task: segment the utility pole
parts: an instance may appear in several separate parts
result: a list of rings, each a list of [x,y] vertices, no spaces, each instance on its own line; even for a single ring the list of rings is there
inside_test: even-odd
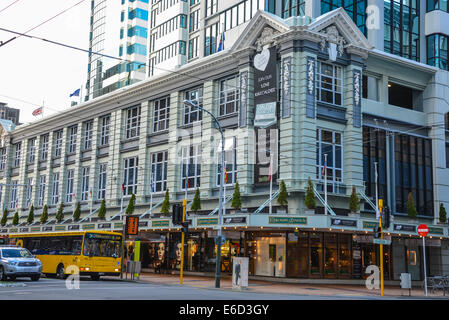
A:
[[[328,212],[327,207],[327,153],[325,153],[324,156],[325,160],[324,165],[324,186],[325,204],[325,214],[326,216]]]
[[[270,150],[270,166],[269,170],[270,188],[270,195],[269,200],[270,198],[269,207],[269,213],[271,216],[272,212],[272,203],[271,199],[272,195],[272,180],[273,160],[273,155],[271,149]]]
[[[183,274],[184,256],[184,252],[185,234],[184,230],[185,231],[184,227],[186,215],[186,211],[187,199],[184,199],[182,204],[183,206],[182,226],[182,245],[181,254],[180,273],[180,284],[183,284]]]

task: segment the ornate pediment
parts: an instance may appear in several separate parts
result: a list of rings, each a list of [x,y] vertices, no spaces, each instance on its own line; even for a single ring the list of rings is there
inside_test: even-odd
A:
[[[233,45],[231,51],[235,52],[250,47],[254,47],[260,52],[264,46],[271,46],[276,45],[275,37],[290,30],[289,26],[280,18],[271,14],[259,10],[249,23],[241,34],[241,35]]]
[[[321,51],[325,51],[327,49],[329,56],[330,60],[335,61],[337,56],[343,56],[344,52],[344,47],[346,43],[347,43],[345,39],[340,33],[335,25],[331,25],[324,30],[319,33],[324,36],[323,37],[320,44]]]

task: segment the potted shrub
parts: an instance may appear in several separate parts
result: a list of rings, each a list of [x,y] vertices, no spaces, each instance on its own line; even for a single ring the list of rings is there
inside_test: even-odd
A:
[[[17,211],[16,211],[13,217],[12,224],[16,226],[17,225],[19,224],[19,215]]]
[[[98,214],[98,217],[102,220],[104,220],[106,215],[106,205],[104,197],[103,199],[100,206]]]
[[[164,195],[164,200],[161,207],[161,212],[162,214],[167,216],[170,215],[170,208],[169,193],[169,189],[166,189],[165,196]]]
[[[418,213],[415,206],[412,194],[410,191],[408,195],[407,208],[407,213],[410,218],[411,218],[412,222],[416,222],[416,218],[418,214]]]
[[[134,194],[132,194],[125,212],[126,215],[132,215],[134,211],[135,207],[134,205],[135,205],[136,198]]]
[[[359,199],[357,195],[355,186],[352,187],[352,192],[350,197],[349,204],[350,216],[354,216],[358,214],[359,214],[360,207],[359,203]]]
[[[442,224],[446,224],[448,220],[447,219],[447,215],[446,210],[443,204],[441,203],[440,202],[439,217],[439,223]]]
[[[313,184],[309,176],[308,181],[308,185],[306,191],[305,200],[305,204],[307,208],[308,209],[304,212],[307,214],[315,214],[316,202],[313,189]]]
[[[34,221],[34,205],[32,204],[30,208],[30,210],[27,218],[27,222],[28,224],[32,224]]]
[[[198,210],[202,209],[201,208],[200,191],[199,188],[197,188],[194,195],[193,202],[191,206],[191,210],[195,212],[195,214]]]
[[[64,219],[64,209],[63,202],[61,202],[56,215],[56,219],[58,223],[62,222]]]
[[[40,222],[43,223],[47,222],[48,218],[48,208],[46,204],[45,204],[43,208],[42,213],[40,218]]]
[[[3,226],[5,226],[7,222],[8,210],[5,208],[3,212],[2,218],[0,224]]]
[[[283,212],[281,213],[285,213],[287,212],[288,198],[287,200],[288,195],[286,187],[285,182],[282,180],[280,184],[280,190],[279,194],[277,198],[277,203],[283,208]]]
[[[236,181],[234,188],[233,198],[231,203],[231,207],[237,210],[240,210],[242,206],[241,196],[240,191],[239,183]]]
[[[76,207],[76,208],[73,214],[73,219],[74,221],[78,221],[80,219],[81,213],[81,206],[80,201],[78,201]]]

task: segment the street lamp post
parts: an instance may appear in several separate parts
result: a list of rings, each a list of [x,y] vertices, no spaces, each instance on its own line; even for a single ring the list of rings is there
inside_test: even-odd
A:
[[[184,100],[184,104],[194,108],[198,108],[202,111],[204,111],[210,115],[216,123],[220,132],[222,141],[221,146],[221,173],[220,180],[219,203],[219,209],[218,234],[216,264],[216,278],[215,287],[220,288],[221,259],[222,234],[222,226],[223,204],[224,177],[224,161],[225,157],[224,150],[225,143],[224,134],[221,126],[219,122],[215,116],[210,112],[208,110],[204,109],[194,102],[188,99]]]

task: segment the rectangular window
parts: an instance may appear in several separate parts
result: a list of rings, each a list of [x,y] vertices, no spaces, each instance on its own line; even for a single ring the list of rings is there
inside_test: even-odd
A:
[[[415,0],[411,1],[387,0],[384,0],[384,47],[386,52],[398,55],[412,60],[419,61],[419,53],[420,41],[419,36],[420,32],[419,1]]]
[[[161,192],[166,190],[167,186],[166,187],[167,181],[167,166],[168,152],[166,151],[159,152],[153,153],[151,155],[150,188],[151,192]]]
[[[51,204],[55,205],[56,204],[59,202],[59,173],[54,173],[53,176],[52,193],[52,197]]]
[[[206,0],[206,17],[210,16],[216,13],[218,9],[218,0]]]
[[[126,110],[126,139],[135,138],[133,137],[138,137],[140,132],[140,121],[141,107],[139,106],[135,106],[137,107],[133,107]]]
[[[39,195],[38,202],[38,206],[43,206],[44,202],[45,193],[46,183],[46,176],[40,176],[39,189]]]
[[[20,166],[21,150],[21,142],[19,142],[14,145],[15,152],[14,157],[14,167],[18,167]]]
[[[123,189],[124,195],[128,195],[135,194],[137,193],[138,171],[138,157],[134,157],[130,158],[124,159],[124,178]]]
[[[225,181],[227,177],[226,185],[234,185],[237,177],[237,173],[236,150],[236,141],[235,137],[230,138],[225,138],[225,145],[224,149],[225,153],[225,166],[226,170]],[[217,149],[217,186],[220,186],[221,182],[220,182],[222,170],[221,167],[221,156],[222,152],[221,139]]]
[[[226,79],[220,80],[219,97],[219,115],[221,116],[234,113],[238,111],[239,103],[239,76],[235,75]]]
[[[47,160],[48,156],[49,137],[49,134],[44,134],[46,135],[41,136],[41,160]]]
[[[82,181],[81,196],[81,200],[83,201],[87,201],[89,198],[89,181],[90,167],[83,167],[82,170]]]
[[[84,124],[84,130],[83,134],[84,146],[83,144],[84,150],[86,150],[91,149],[92,145],[93,129],[93,127],[94,123],[93,120],[86,122]]]
[[[344,0],[346,1],[338,0],[321,0],[321,13],[322,15],[337,8],[342,7],[344,8],[346,12],[364,35],[366,36],[366,16],[367,0]],[[305,1],[288,0],[284,0],[284,9],[283,7],[284,18],[288,18],[285,15],[289,5],[290,5],[294,11],[297,2],[302,3],[302,7],[298,9],[296,16],[297,15],[305,15],[304,11]]]
[[[153,124],[153,132],[168,130],[169,122],[170,101],[170,97],[165,97],[154,101]]]
[[[182,182],[181,188],[182,190],[189,189],[195,189],[200,186],[201,170],[201,145],[193,145],[182,148],[181,171],[181,184]]]
[[[198,57],[198,41],[199,37],[195,37],[195,38],[189,40],[188,57],[188,59],[190,59]]]
[[[322,129],[317,129],[317,139],[316,178],[323,182],[327,171],[327,175],[328,191],[332,192],[336,192],[337,184],[341,183],[343,179],[343,161],[342,138],[341,133]],[[326,172],[324,169],[326,165]]]
[[[106,195],[107,172],[107,164],[105,163],[99,165],[99,171],[98,190],[97,199],[100,200],[104,199]]]
[[[10,209],[14,210],[18,208],[18,181],[11,181],[11,192]]]
[[[59,130],[54,133],[54,138],[55,142],[54,149],[54,156],[56,157],[60,157],[62,152],[63,133],[63,130]]]
[[[437,67],[444,70],[449,70],[449,60],[448,51],[449,47],[448,43],[449,41],[449,37],[442,34],[433,34],[428,36],[427,37],[427,64]]]
[[[446,153],[446,168],[449,168],[449,143],[446,143],[446,149],[445,147],[446,151],[445,149]]]
[[[69,128],[68,127],[69,135],[69,139],[68,144],[69,150],[68,148],[68,153],[75,153],[76,151],[77,136],[77,132],[78,126],[76,125]]]
[[[205,49],[205,56],[208,56],[212,54],[216,53],[217,47],[218,27],[218,23],[216,23],[206,28],[205,33],[205,41],[204,45]]]
[[[4,171],[6,167],[7,156],[6,149],[6,148],[2,148],[1,150],[0,148],[0,171]]]
[[[33,138],[28,140],[28,163],[31,164],[34,162],[35,158],[36,140],[36,138]]]
[[[200,10],[196,10],[196,11],[190,13],[189,20],[189,32],[193,32],[199,29],[199,24]]]
[[[317,63],[317,76],[316,93],[318,101],[332,104],[337,105],[342,105],[342,67],[322,62]]]
[[[73,169],[67,171],[67,176],[66,195],[66,202],[68,203],[72,202],[74,194],[74,171]]]
[[[202,111],[198,108],[197,108],[190,106],[184,104],[184,125],[190,124],[196,121],[198,121],[202,120]],[[203,89],[204,88],[200,87],[198,88],[192,89],[185,92],[185,99],[189,100],[193,102],[201,107],[203,106]]]
[[[110,115],[108,115],[101,118],[100,119],[101,129],[100,146],[108,145],[109,144],[110,126]]]
[[[26,183],[26,204],[27,208],[30,208],[33,198],[33,178],[27,178]]]

